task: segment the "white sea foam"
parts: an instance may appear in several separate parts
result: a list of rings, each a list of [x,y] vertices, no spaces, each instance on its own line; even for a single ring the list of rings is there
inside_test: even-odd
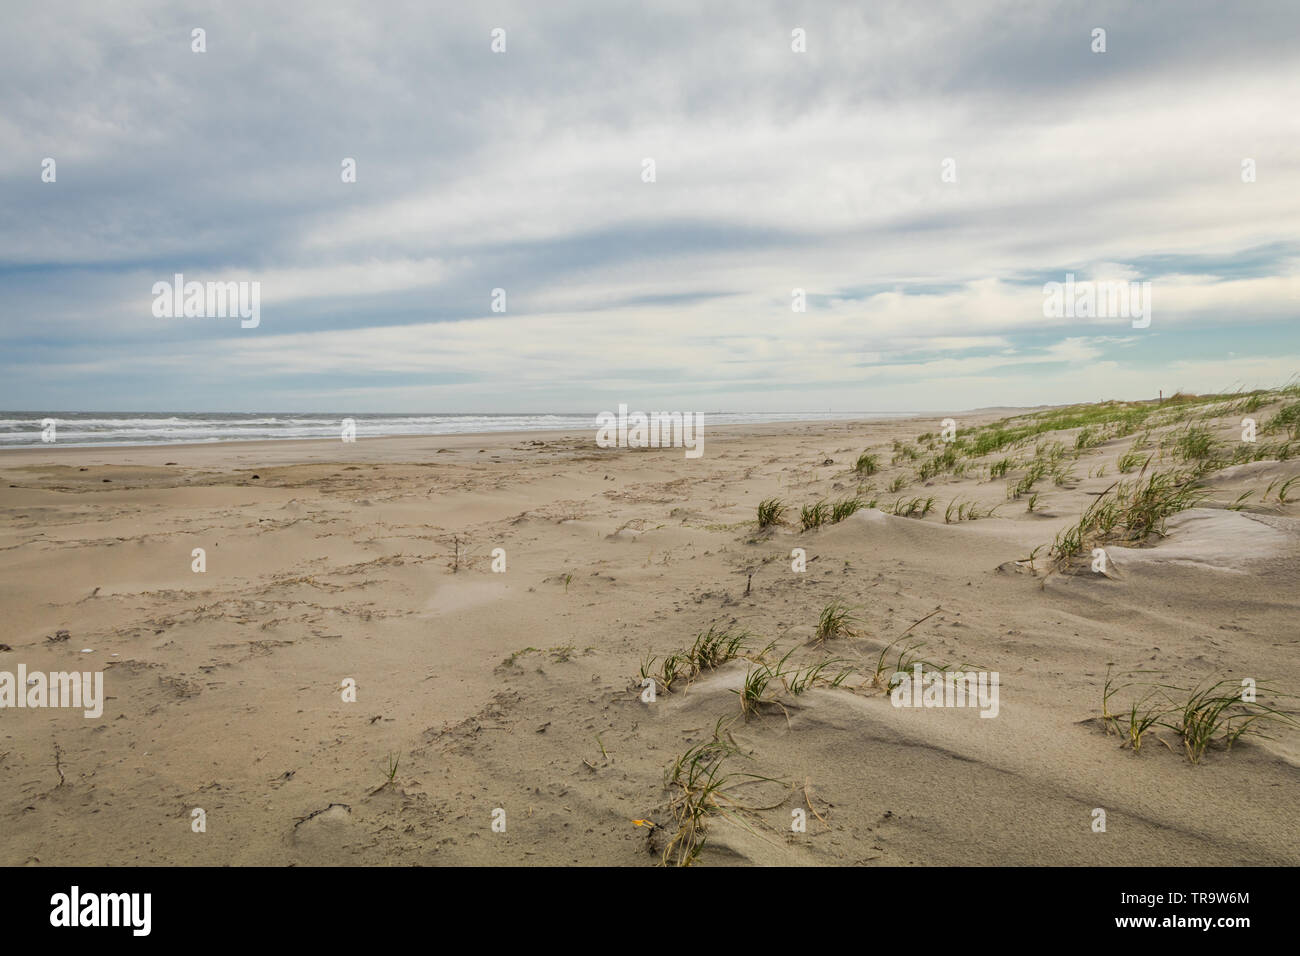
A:
[[[140,413],[0,412],[0,448],[41,445],[42,421],[53,418],[57,424],[55,445],[136,445],[202,443],[247,440],[338,438],[344,418],[355,420],[357,440],[378,436],[463,434],[489,432],[552,430],[590,431],[594,413],[482,414],[362,414],[342,412],[336,414],[248,413]],[[899,417],[909,413],[744,413],[708,412],[710,425],[725,425]]]

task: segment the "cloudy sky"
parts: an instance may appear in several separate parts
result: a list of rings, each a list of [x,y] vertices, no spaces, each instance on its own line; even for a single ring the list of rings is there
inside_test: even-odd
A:
[[[711,411],[932,410],[1104,399],[1282,384],[1300,369],[1300,4],[1286,2],[879,2],[427,3],[120,3],[7,0],[0,50],[0,404],[10,410],[593,411],[617,405]],[[153,285],[178,273],[188,280],[260,282],[261,324],[252,330],[229,318],[155,318]],[[1045,318],[1043,284],[1066,277],[1151,282],[1151,325],[1137,330],[1127,317]],[[356,183],[342,182],[343,159],[356,159]],[[506,290],[506,312],[493,312],[493,289]],[[793,311],[792,290],[806,290],[806,312]],[[193,52],[193,29],[205,30],[206,53]],[[1095,28],[1105,29],[1105,53],[1093,52]],[[794,30],[805,31],[806,53],[792,50]],[[505,30],[505,53],[491,49],[496,28]],[[55,160],[55,181],[42,181],[44,159]]]

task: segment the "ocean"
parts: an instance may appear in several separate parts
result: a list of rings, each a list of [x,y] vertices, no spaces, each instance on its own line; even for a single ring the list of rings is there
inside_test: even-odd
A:
[[[340,438],[345,418],[355,423],[357,441],[372,437],[400,435],[445,435],[488,432],[554,430],[596,430],[596,413],[486,414],[244,413],[136,412],[0,412],[0,448],[40,446],[45,422],[53,419],[55,444],[90,446],[119,445],[160,445],[284,439]],[[893,412],[753,413],[703,412],[705,427],[712,425],[846,420],[905,417],[914,413]]]

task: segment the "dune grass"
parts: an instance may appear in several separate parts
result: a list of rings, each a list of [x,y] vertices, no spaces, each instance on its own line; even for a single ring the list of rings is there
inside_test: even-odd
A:
[[[708,829],[714,817],[720,817],[755,832],[745,818],[760,808],[741,803],[739,789],[747,784],[772,783],[784,788],[789,784],[778,779],[750,772],[722,770],[725,761],[745,756],[731,735],[728,718],[718,718],[711,738],[690,748],[674,759],[665,772],[664,785],[669,794],[668,814],[676,829],[664,846],[660,861],[666,866],[689,866],[697,862],[707,840]]]
[[[1227,678],[1189,689],[1185,701],[1175,709],[1176,723],[1170,725],[1182,738],[1186,754],[1191,763],[1198,764],[1211,744],[1221,745],[1227,750],[1245,734],[1250,733],[1264,737],[1261,727],[1274,722],[1296,723],[1293,715],[1257,701],[1249,703],[1243,700],[1241,683]]]
[[[774,663],[759,663],[747,672],[741,688],[731,691],[739,695],[742,715],[748,720],[761,714],[765,706],[778,703],[776,695],[770,695],[766,692],[773,681],[780,681],[788,674],[784,666],[795,649],[791,648],[787,653]]]
[[[901,498],[896,501],[891,510],[892,515],[903,517],[923,518],[931,511],[935,502],[935,497],[922,498],[916,497],[909,500]]]
[[[1120,472],[1126,474],[1138,468],[1144,469],[1150,465],[1153,455],[1144,455],[1135,448],[1124,454],[1118,460],[1117,467]]]
[[[811,505],[806,505],[801,508],[800,516],[801,530],[806,531],[819,528],[828,522],[831,516],[831,510],[825,501],[821,500]]]
[[[861,499],[857,497],[853,497],[840,500],[832,505],[830,519],[832,523],[837,523],[850,516],[865,506],[865,502]]]
[[[860,475],[867,477],[876,474],[879,469],[879,457],[864,451],[856,460],[853,470]]]
[[[1182,742],[1185,755],[1191,764],[1199,764],[1210,747],[1221,747],[1228,752],[1236,741],[1248,734],[1267,738],[1264,728],[1277,723],[1296,724],[1296,714],[1258,700],[1259,695],[1266,693],[1272,698],[1283,697],[1265,683],[1254,684],[1254,699],[1246,699],[1243,681],[1228,678],[1202,681],[1189,690],[1151,680],[1123,680],[1129,677],[1156,673],[1149,670],[1130,671],[1116,676],[1109,665],[1102,695],[1102,720],[1108,732],[1117,732],[1123,739],[1123,744],[1139,754],[1145,737],[1157,728],[1171,730]],[[1141,695],[1131,702],[1126,712],[1116,714],[1111,709],[1111,702],[1120,691],[1134,687],[1143,689]]]
[[[763,529],[780,524],[787,509],[785,504],[777,497],[762,500],[759,504],[757,510],[758,528]]]
[[[1173,472],[1151,473],[1148,478],[1114,483],[1093,501],[1075,524],[1057,534],[1049,554],[1062,566],[1097,544],[1109,541],[1140,542],[1152,534],[1164,535],[1167,517],[1196,506],[1206,498],[1206,493],[1198,488],[1195,476]]]
[[[688,649],[670,654],[664,658],[659,670],[655,672],[656,657],[647,655],[642,662],[639,674],[642,686],[647,679],[654,679],[659,689],[666,693],[671,693],[674,684],[690,683],[706,670],[712,670],[743,655],[752,636],[747,631],[710,625],[707,630],[698,634],[692,646]]]
[[[915,665],[920,664],[924,669],[947,670],[946,665],[941,665],[920,656],[925,641],[910,641],[903,636],[883,646],[879,654],[867,683],[878,689],[889,691],[894,675],[911,671]],[[889,662],[891,651],[897,647],[898,652],[891,667]]]
[[[820,613],[813,640],[820,642],[842,637],[857,637],[856,626],[860,623],[852,613],[853,609],[837,600],[826,605]]]

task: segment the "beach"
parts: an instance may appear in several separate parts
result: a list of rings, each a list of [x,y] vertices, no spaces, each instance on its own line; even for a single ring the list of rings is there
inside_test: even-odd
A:
[[[0,709],[0,865],[653,865],[687,858],[701,865],[1300,865],[1300,733],[1285,721],[1192,756],[1177,730],[1154,725],[1136,749],[1126,735],[1130,704],[1183,698],[1203,681],[1251,682],[1300,693],[1300,509],[1276,490],[1300,472],[1300,459],[1225,460],[1199,474],[1205,500],[1168,518],[1163,535],[1110,545],[1055,568],[1048,552],[1055,537],[1119,482],[1188,463],[1174,437],[1196,426],[1229,458],[1241,445],[1239,408],[1199,404],[1194,419],[1144,420],[1153,462],[1121,471],[1138,433],[1064,427],[946,465],[942,418],[708,426],[699,458],[675,448],[599,448],[594,430],[124,447],[33,447],[0,452],[0,672],[103,672],[102,715],[53,706]],[[887,684],[894,671],[982,673],[985,706],[897,698]],[[728,660],[692,655],[672,680],[663,664],[712,630],[745,639]],[[802,530],[801,508],[853,498],[860,505],[837,521]],[[719,788],[700,799],[679,758],[705,744],[703,767]],[[951,414],[973,441],[1015,410]],[[774,678],[746,713],[747,676],[765,666]],[[756,507],[772,497],[787,505],[783,520],[759,529]],[[1053,464],[1020,495],[1011,487],[1040,461]],[[824,610],[845,610],[839,626],[817,633]],[[1272,394],[1255,414],[1265,422],[1285,401]]]

